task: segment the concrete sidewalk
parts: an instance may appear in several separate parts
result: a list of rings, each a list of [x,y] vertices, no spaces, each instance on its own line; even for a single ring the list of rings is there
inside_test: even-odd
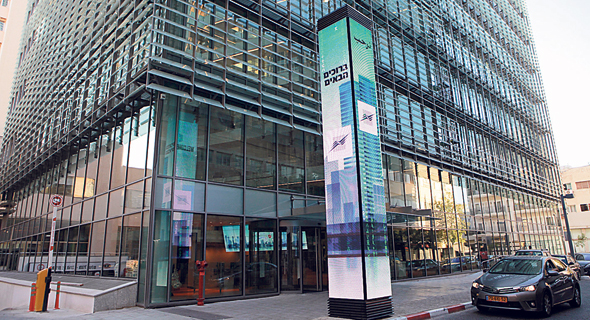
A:
[[[321,320],[335,319],[327,316],[327,292],[301,294],[293,293],[285,293],[273,297],[214,303],[199,307],[194,305],[156,309],[130,308],[86,314],[68,310],[51,310],[46,313],[30,313],[23,309],[0,311],[0,319],[107,319],[111,320],[126,319],[145,319],[149,318],[171,320],[191,319],[210,320],[230,319],[243,320],[257,319],[264,320],[278,319],[297,320],[308,320],[312,319]],[[470,290],[471,282],[482,273],[478,272],[442,277],[392,283],[394,312],[394,318],[401,316],[458,304],[470,301]]]
[[[394,309],[396,317],[449,306],[471,301],[470,292],[472,282],[483,273],[479,272],[455,275],[443,277],[392,283],[392,292]]]

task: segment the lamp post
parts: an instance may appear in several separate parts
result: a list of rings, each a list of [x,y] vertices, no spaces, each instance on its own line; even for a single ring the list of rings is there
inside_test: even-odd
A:
[[[574,194],[560,194],[560,198],[561,200],[564,217],[567,231],[568,242],[569,244],[570,252],[572,256],[573,257],[575,253],[572,238],[569,224],[569,220],[567,216],[566,206],[565,203],[565,199],[570,199],[574,198]]]

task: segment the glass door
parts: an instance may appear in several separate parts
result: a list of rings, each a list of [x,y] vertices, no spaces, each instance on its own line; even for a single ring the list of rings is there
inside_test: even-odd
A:
[[[327,243],[326,231],[325,227],[316,227],[284,226],[280,226],[281,242],[280,262],[281,280],[281,291],[320,291],[328,289]]]
[[[292,290],[297,291],[301,291],[301,286],[300,282],[301,278],[300,259],[299,232],[301,228],[296,226],[281,226],[280,229],[281,244],[280,259],[280,268],[281,290],[284,291],[288,291]]]
[[[324,277],[322,255],[323,249],[321,245],[322,241],[321,236],[321,228],[313,227],[302,227],[302,262],[303,284],[303,290],[308,291],[322,291],[323,287]],[[327,280],[327,273],[326,275],[326,282]]]

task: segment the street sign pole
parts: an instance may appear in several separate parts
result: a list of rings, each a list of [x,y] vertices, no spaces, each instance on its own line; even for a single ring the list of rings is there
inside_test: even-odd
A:
[[[50,246],[49,255],[48,268],[52,267],[53,256],[54,248],[54,241],[56,224],[57,208],[57,206],[54,206],[53,208],[52,223],[50,239]]]
[[[48,268],[51,269],[53,260],[54,245],[55,235],[56,222],[57,210],[59,206],[60,208],[63,202],[63,197],[59,195],[53,195],[50,200],[50,201],[53,206],[52,224],[50,238],[50,246],[49,255]]]
[[[566,226],[566,229],[568,241],[570,252],[572,257],[574,257],[575,253],[574,247],[572,239],[571,232],[569,224],[569,220],[567,215],[567,211],[565,201],[565,199],[569,199],[574,198],[573,194],[568,194],[564,195],[560,195],[561,202],[562,204],[563,214]]]

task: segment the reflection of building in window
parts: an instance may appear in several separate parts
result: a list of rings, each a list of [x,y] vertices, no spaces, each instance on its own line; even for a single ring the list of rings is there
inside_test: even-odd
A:
[[[579,181],[581,182],[576,182],[576,189],[589,189],[590,187],[590,181]],[[569,188],[568,190],[570,190]]]
[[[590,210],[588,208],[588,204],[580,204],[580,211],[583,212]]]
[[[66,184],[57,184],[57,190],[50,189],[49,187],[45,189],[44,193],[48,194],[55,193],[60,194],[64,194],[65,190],[65,196],[73,196],[76,198],[90,197],[94,196],[95,184],[95,179],[80,177],[68,176]]]
[[[143,206],[144,199],[143,194],[143,190],[132,190],[128,189],[127,191],[127,195],[125,198],[125,207],[128,209],[141,209]]]

